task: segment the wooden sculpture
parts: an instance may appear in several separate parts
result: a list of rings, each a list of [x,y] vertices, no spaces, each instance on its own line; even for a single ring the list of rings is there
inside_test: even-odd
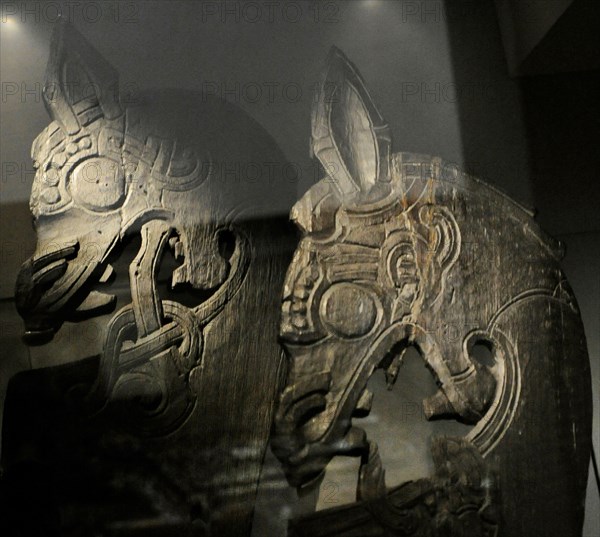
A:
[[[288,360],[288,375],[275,420],[274,452],[283,463],[290,484],[303,489],[318,481],[332,457],[339,455],[361,457],[355,504],[325,510],[290,521],[289,536],[481,536],[530,537],[538,535],[562,537],[580,535],[590,451],[591,419],[590,377],[585,338],[576,300],[560,268],[562,246],[541,231],[529,211],[496,190],[438,158],[407,153],[392,153],[390,130],[376,108],[356,68],[335,48],[331,53],[315,101],[312,118],[312,150],[326,173],[293,208],[291,217],[303,235],[288,271],[284,288],[280,335]],[[369,413],[373,396],[365,386],[376,369],[384,369],[391,386],[401,372],[403,353],[410,347],[416,347],[439,385],[437,393],[422,403],[430,419],[455,419],[474,426],[466,437],[442,437],[431,439],[435,475],[388,489],[376,443],[352,419]],[[493,365],[476,361],[472,349],[481,343],[491,349]],[[459,329],[459,338],[443,338],[436,329],[446,322]]]
[[[5,515],[19,530],[37,524],[65,535],[139,535],[140,527],[157,535],[247,535],[250,530],[255,490],[272,420],[271,415],[278,388],[281,351],[277,341],[278,299],[288,258],[278,242],[287,229],[268,214],[272,200],[291,207],[291,198],[272,169],[285,166],[284,157],[265,131],[238,108],[223,101],[184,91],[137,92],[133,102],[121,102],[117,72],[71,25],[59,23],[52,44],[43,99],[53,120],[33,143],[32,156],[37,170],[30,201],[38,239],[36,251],[19,273],[16,295],[18,309],[25,321],[27,341],[43,344],[65,323],[117,309],[106,324],[102,355],[60,367],[22,373],[12,380],[7,397],[3,444],[4,485],[8,492]],[[126,290],[119,296],[104,292],[116,265],[125,273]],[[48,512],[55,501],[61,520]]]

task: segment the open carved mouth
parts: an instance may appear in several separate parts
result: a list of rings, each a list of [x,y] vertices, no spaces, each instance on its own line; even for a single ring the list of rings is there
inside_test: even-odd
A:
[[[360,456],[360,466],[356,483],[356,495],[341,505],[299,517],[290,522],[290,535],[353,535],[358,523],[367,528],[385,528],[393,534],[404,535],[419,533],[419,528],[444,528],[446,523],[468,532],[455,534],[497,535],[497,503],[498,483],[495,474],[484,458],[503,435],[511,419],[519,384],[519,372],[510,349],[499,333],[471,332],[463,341],[463,346],[476,364],[472,371],[459,375],[450,375],[444,369],[435,342],[408,325],[400,323],[382,333],[358,365],[353,378],[337,401],[337,407],[325,418],[331,420],[326,434],[316,441],[316,448],[310,444],[289,458],[288,475],[297,480],[295,486],[308,487],[318,483],[331,459],[337,455]],[[411,348],[417,351],[419,363],[424,363],[439,389],[434,395],[423,400],[423,410],[427,419],[446,419],[449,427],[444,426],[445,435],[428,435],[428,444],[420,449],[430,451],[433,470],[426,470],[426,477],[402,478],[399,485],[386,487],[384,466],[377,443],[367,437],[378,430],[360,423],[352,424],[352,418],[365,418],[371,415],[375,396],[366,384],[378,370],[383,371],[388,388],[395,385]],[[439,405],[440,394],[450,403],[446,393],[454,400],[453,390],[465,397],[472,407],[469,412],[459,412],[451,405],[444,411]],[[481,367],[486,367],[495,382],[488,384]],[[475,359],[476,349],[488,348],[488,353]],[[322,387],[332,385],[330,378],[320,383]],[[319,382],[315,382],[312,389],[317,390]],[[386,428],[383,437],[391,433]]]
[[[450,419],[469,425],[476,425],[487,412],[498,392],[494,375],[477,363],[457,377],[448,370],[435,344],[426,333],[420,333],[415,325],[408,323],[397,323],[378,336],[361,359],[356,361],[354,370],[343,386],[332,375],[331,371],[318,374],[309,372],[288,381],[288,387],[282,395],[280,410],[276,419],[278,433],[273,449],[286,465],[288,478],[296,486],[308,486],[319,479],[330,460],[338,455],[367,457],[372,444],[363,428],[352,422],[353,418],[364,418],[370,415],[374,396],[367,386],[369,380],[377,370],[383,370],[388,387],[392,387],[397,380],[406,352],[415,346],[438,386],[438,391],[423,401],[423,410],[427,419]],[[293,356],[295,349],[287,348]]]

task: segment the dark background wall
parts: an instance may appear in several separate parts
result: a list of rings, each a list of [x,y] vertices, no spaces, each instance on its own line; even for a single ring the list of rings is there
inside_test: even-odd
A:
[[[581,32],[574,30],[579,6],[584,5],[585,20],[590,20],[590,2],[561,2],[550,19],[552,28],[560,28],[560,14],[569,16],[559,50],[568,50],[559,73],[547,66],[537,75],[510,77],[496,6],[491,0],[428,1],[358,0],[349,1],[201,2],[175,1],[118,2],[110,0],[78,2],[1,2],[0,63],[2,87],[0,133],[0,217],[2,228],[0,290],[2,323],[0,377],[4,386],[12,371],[50,361],[47,351],[22,347],[18,339],[20,327],[10,298],[17,267],[33,250],[34,234],[29,222],[27,202],[33,177],[29,151],[32,140],[49,121],[40,97],[50,36],[59,8],[120,72],[122,91],[133,99],[139,90],[157,87],[177,87],[217,94],[239,105],[263,125],[278,142],[296,171],[296,188],[299,196],[317,179],[317,171],[308,153],[309,123],[313,87],[329,47],[335,43],[358,65],[393,132],[395,149],[439,155],[499,187],[524,204],[537,207],[541,226],[567,243],[565,267],[579,300],[587,332],[596,390],[600,382],[600,234],[599,189],[600,73],[577,59],[589,55],[590,41],[568,47]],[[531,1],[525,18],[517,19],[517,28],[534,27],[538,38],[549,14]],[[598,492],[590,485],[585,537],[600,533]],[[595,391],[595,446],[600,446],[598,395]],[[528,47],[543,58],[545,47],[528,41]]]

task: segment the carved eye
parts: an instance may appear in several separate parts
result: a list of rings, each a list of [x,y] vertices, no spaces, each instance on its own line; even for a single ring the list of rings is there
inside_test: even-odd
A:
[[[115,161],[107,158],[93,157],[79,163],[71,173],[69,183],[71,194],[75,203],[93,211],[102,212],[116,208],[120,205],[125,195],[125,181],[122,167]]]
[[[353,338],[363,336],[371,330],[376,322],[379,302],[375,296],[370,292],[355,284],[345,282],[332,285],[324,294],[321,301],[320,312],[323,323],[335,334],[344,338]]]

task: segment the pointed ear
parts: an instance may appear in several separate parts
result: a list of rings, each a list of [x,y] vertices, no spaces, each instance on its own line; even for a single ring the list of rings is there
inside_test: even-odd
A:
[[[312,150],[336,185],[343,197],[359,193],[366,194],[378,183],[389,183],[390,179],[389,162],[390,158],[391,134],[390,129],[377,109],[357,69],[338,48],[333,47],[328,57],[327,64],[316,94],[312,114]]]
[[[47,67],[43,96],[46,107],[53,120],[57,121],[68,134],[76,134],[84,124],[89,123],[90,116],[99,117],[89,110],[99,106],[98,114],[110,119],[118,117],[122,112],[118,98],[118,73],[70,23],[62,21],[57,23],[52,38],[50,55]]]

